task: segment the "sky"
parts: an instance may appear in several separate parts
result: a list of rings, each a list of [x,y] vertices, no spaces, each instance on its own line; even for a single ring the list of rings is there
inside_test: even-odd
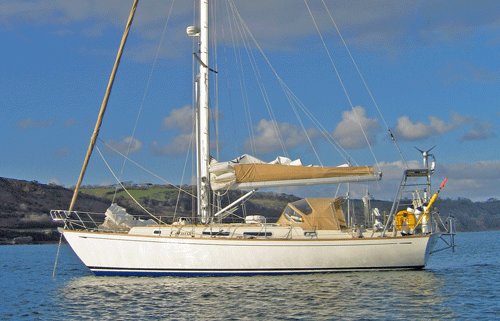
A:
[[[405,164],[416,166],[422,162],[416,148],[431,149],[437,160],[436,183],[449,176],[443,197],[483,200],[500,197],[500,14],[497,1],[325,1],[327,11],[320,0],[242,1],[219,1],[215,12],[218,48],[211,53],[210,65],[219,73],[213,74],[211,105],[215,107],[211,117],[218,120],[219,153],[214,139],[212,155],[226,161],[247,152],[267,161],[284,154],[307,164],[338,165],[349,161],[355,164],[374,164],[384,170],[383,182],[359,185],[354,193],[361,195],[367,187],[376,198],[391,198],[396,191]],[[76,183],[132,1],[74,1],[0,0],[0,37],[2,41],[0,83],[0,176],[70,186]],[[143,0],[139,6],[105,116],[99,146],[104,158],[94,151],[84,184],[111,184],[116,182],[106,163],[122,181],[186,184],[191,182],[191,118],[194,41],[186,36],[185,28],[193,23],[193,5],[191,1],[163,1]],[[319,129],[301,110],[302,105],[322,124]],[[128,154],[137,165],[125,163],[113,150]],[[316,187],[311,191],[326,194],[334,192],[336,187]],[[341,153],[322,136],[326,132],[340,147]],[[389,128],[397,139],[398,149],[388,136]],[[282,192],[308,193],[294,188]],[[212,139],[217,129],[211,125]],[[299,104],[289,105],[290,97]],[[241,18],[231,18],[236,11]],[[243,69],[246,76],[237,75]]]

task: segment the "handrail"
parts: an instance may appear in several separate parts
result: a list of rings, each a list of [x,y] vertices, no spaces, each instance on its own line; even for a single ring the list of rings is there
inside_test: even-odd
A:
[[[87,212],[78,211],[58,210],[51,210],[50,214],[53,221],[60,221],[65,222],[66,228],[74,230],[74,229],[95,230],[99,228],[99,225],[103,223],[105,218],[105,213]]]

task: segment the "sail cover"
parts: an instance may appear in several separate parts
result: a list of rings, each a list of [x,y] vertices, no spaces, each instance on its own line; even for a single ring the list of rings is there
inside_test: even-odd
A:
[[[219,162],[213,161],[210,166],[210,182],[213,190],[228,189],[241,189],[301,185],[331,184],[337,183],[376,180],[380,179],[380,173],[375,172],[372,166],[351,166],[343,165],[335,167],[305,166],[301,163],[300,159],[294,160],[284,157],[279,157],[268,163],[262,161],[250,155],[245,154],[231,161],[225,162]]]

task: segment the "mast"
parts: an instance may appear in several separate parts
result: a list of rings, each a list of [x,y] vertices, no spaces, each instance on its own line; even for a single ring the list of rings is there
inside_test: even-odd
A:
[[[199,56],[200,60],[199,67],[199,109],[198,113],[199,137],[199,145],[197,146],[199,158],[198,160],[199,172],[197,179],[198,197],[200,201],[198,202],[199,206],[198,211],[202,223],[208,223],[210,216],[210,208],[209,203],[210,199],[209,180],[209,164],[210,160],[209,141],[209,68],[208,54],[209,46],[208,14],[209,8],[208,0],[200,0],[200,37]]]

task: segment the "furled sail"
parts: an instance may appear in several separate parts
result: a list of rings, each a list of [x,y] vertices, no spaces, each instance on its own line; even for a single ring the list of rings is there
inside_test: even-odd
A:
[[[273,162],[266,163],[250,155],[243,155],[234,160],[226,162],[220,162],[212,161],[210,168],[210,182],[213,190],[228,189],[242,189],[284,186],[328,184],[350,182],[376,180],[380,179],[381,174],[374,171],[373,167],[367,166],[351,166],[343,165],[336,167],[304,166],[299,159],[293,161],[285,157],[278,157]]]

